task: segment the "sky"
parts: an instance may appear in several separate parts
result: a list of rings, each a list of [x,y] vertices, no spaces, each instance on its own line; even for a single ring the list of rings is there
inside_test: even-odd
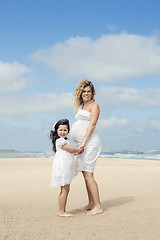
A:
[[[160,27],[160,2],[156,0],[87,0],[76,1],[72,0],[0,0],[0,149],[7,149],[35,151],[50,151],[52,147],[48,136],[54,122],[62,118],[68,118],[72,126],[75,114],[73,94],[80,79],[87,79],[92,81],[96,90],[95,98],[100,107],[101,113],[96,127],[102,143],[102,150],[141,150],[160,149]]]

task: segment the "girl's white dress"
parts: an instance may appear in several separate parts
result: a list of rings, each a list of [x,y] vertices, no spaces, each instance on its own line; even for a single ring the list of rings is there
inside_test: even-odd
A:
[[[84,152],[83,153],[76,156],[78,164],[78,171],[80,171],[93,172],[96,162],[98,156],[101,150],[101,143],[99,138],[97,134],[95,128],[92,134],[86,144],[84,148]],[[76,120],[73,124],[71,130],[71,137],[73,141],[77,148],[80,145],[85,135],[90,122],[91,113],[89,111],[85,110],[83,110],[81,106],[80,106],[75,116],[75,120]]]
[[[56,150],[57,150],[54,157],[52,171],[52,176],[50,186],[54,187],[55,186],[64,186],[71,183],[72,180],[77,174],[76,168],[77,169],[76,165],[76,161],[75,156],[62,148],[62,146],[66,144],[67,142],[69,145],[69,141],[64,139],[65,138],[60,138],[56,140]]]

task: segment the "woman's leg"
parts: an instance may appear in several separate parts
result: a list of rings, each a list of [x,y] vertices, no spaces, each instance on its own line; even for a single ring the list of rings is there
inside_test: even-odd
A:
[[[89,200],[88,205],[84,206],[86,207],[81,208],[81,210],[87,211],[91,210],[94,206],[94,204],[92,196],[87,184],[87,182],[85,181],[87,193],[88,195],[88,202]],[[82,171],[83,175],[84,177],[84,174]]]
[[[75,215],[65,212],[67,200],[68,194],[70,189],[70,185],[64,185],[66,186],[61,186],[61,191],[58,198],[58,211],[57,216],[66,217],[70,217]]]
[[[101,207],[100,201],[99,194],[98,186],[95,180],[92,172],[83,172],[83,174],[85,181],[88,194],[89,202],[89,203],[88,207],[91,203],[92,205],[92,210],[88,212],[88,214],[95,215],[103,212],[103,211]]]

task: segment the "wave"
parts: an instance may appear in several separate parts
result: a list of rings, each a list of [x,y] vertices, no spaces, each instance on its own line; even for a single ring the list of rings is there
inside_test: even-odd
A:
[[[119,150],[113,151],[107,150],[105,151],[101,151],[99,158],[109,158],[128,159],[135,159],[154,160],[160,160],[160,150],[152,150],[134,151],[129,150],[117,151]],[[0,150],[0,158],[50,158],[54,157],[54,152],[52,151],[45,152],[35,151],[28,151],[4,150]]]
[[[130,151],[124,150],[126,151],[103,151],[101,152],[99,157],[102,158],[111,158],[128,159],[136,159],[153,160],[160,160],[160,150],[152,150],[136,151]]]

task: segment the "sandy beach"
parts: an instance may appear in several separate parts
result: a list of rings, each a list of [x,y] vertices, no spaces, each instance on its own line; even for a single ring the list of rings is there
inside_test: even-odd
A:
[[[57,197],[59,192],[59,188],[52,188],[49,186],[51,176],[52,158],[42,158],[34,159],[28,158],[22,159],[0,159],[0,240],[59,240],[63,239],[68,240],[106,240],[160,240],[160,161],[132,160],[108,159],[98,159],[95,171],[95,176],[99,186],[102,205],[104,212],[103,214],[94,216],[88,216],[83,212],[76,210],[87,203],[87,197],[84,183],[81,173],[73,180],[67,206],[67,211],[74,213],[76,216],[72,218],[61,218],[56,216],[57,208]]]

